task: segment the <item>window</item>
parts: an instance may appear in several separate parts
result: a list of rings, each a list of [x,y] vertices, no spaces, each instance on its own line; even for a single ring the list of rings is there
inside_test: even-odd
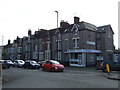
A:
[[[46,51],[45,54],[45,59],[48,60],[50,59],[50,52]]]
[[[21,55],[18,54],[17,57],[18,61],[21,57]]]
[[[100,40],[97,41],[97,46],[100,47]]]
[[[66,32],[70,29],[65,29],[64,33],[65,32]]]
[[[67,50],[68,46],[68,39],[65,39],[64,44],[64,46]]]
[[[30,36],[28,36],[28,44],[30,41]]]
[[[30,59],[30,53],[27,53],[28,55],[27,59]]]
[[[73,46],[75,49],[76,45],[76,39],[73,39]]]
[[[22,52],[22,47],[19,48],[20,52],[21,54]]]
[[[60,50],[61,44],[61,40],[57,40],[57,49]]]
[[[47,44],[47,50],[50,50],[50,41],[46,42]]]
[[[26,44],[25,49],[27,52],[27,46]]]
[[[79,48],[79,38],[73,38],[73,47],[75,48]]]
[[[61,52],[58,52],[58,60],[61,60]]]
[[[28,51],[30,51],[30,44],[29,44],[25,46],[25,50]]]
[[[94,60],[93,56],[90,57],[90,62],[93,62]]]
[[[40,46],[39,50],[42,51],[42,44],[39,44],[39,48]]]
[[[37,52],[33,52],[33,59],[38,59],[38,53]]]
[[[22,47],[18,47],[18,53],[22,53]]]
[[[109,39],[108,41],[108,45],[110,48],[111,44],[111,41]]]
[[[59,39],[61,36],[59,32],[58,35]]]
[[[109,30],[108,34],[108,38],[112,37],[111,36],[111,32]]]
[[[35,51],[37,51],[38,50],[38,46],[36,44],[35,46]]]
[[[44,60],[44,53],[43,52],[39,52],[39,60]]]

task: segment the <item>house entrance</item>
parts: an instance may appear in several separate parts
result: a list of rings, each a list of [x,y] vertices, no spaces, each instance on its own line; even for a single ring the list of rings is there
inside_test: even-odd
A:
[[[78,53],[71,53],[70,56],[70,65],[81,65],[82,63],[82,54]]]

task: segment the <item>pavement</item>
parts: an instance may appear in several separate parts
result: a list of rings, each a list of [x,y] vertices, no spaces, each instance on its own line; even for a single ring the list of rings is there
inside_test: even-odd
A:
[[[104,72],[101,71],[103,70],[99,70],[97,71],[102,73],[100,74],[107,78],[113,80],[120,80],[120,71],[111,71],[110,73]],[[94,67],[86,67],[82,68],[76,67],[67,67],[67,69],[78,70],[83,69],[81,70],[85,70],[92,71],[97,69]]]
[[[104,75],[106,78],[114,80],[120,80],[120,73],[119,72],[117,73],[111,72],[109,73],[110,74],[106,73],[101,74]]]

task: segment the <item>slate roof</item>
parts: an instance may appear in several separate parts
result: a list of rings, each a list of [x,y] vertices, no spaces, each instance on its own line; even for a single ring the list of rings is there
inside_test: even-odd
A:
[[[105,26],[100,26],[98,27],[98,31],[96,32],[106,32],[107,27],[108,28],[111,28],[113,35],[114,33],[112,29],[111,25],[103,25]]]
[[[80,30],[86,30],[84,29],[95,31],[97,30],[97,27],[94,25],[83,21],[81,22],[80,22],[77,24],[76,25],[79,31]],[[72,27],[73,29],[74,24],[70,24],[72,25],[68,25],[70,26],[66,28],[60,28],[60,33],[71,33],[72,31]]]
[[[80,25],[81,27],[81,29],[86,29],[94,31],[98,30],[97,29],[97,27],[95,25],[82,21]]]
[[[105,29],[109,27],[111,28],[112,31],[112,29],[110,25],[106,25],[98,27],[94,25],[84,21],[82,21],[77,24],[71,24],[70,23],[68,27],[61,27],[63,28],[59,27],[59,29],[58,27],[60,33],[63,34],[68,33],[72,33],[72,29],[74,26],[75,25],[76,25],[76,26],[78,29],[79,30],[89,30],[97,32],[105,32]],[[32,34],[33,38],[42,38],[50,36],[52,36],[56,35],[57,29],[58,28],[56,28],[48,30],[43,29],[39,31],[35,31],[35,33],[33,36]]]

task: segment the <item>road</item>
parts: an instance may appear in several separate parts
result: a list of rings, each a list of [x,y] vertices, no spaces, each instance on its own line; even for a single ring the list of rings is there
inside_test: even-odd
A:
[[[78,70],[70,68],[66,68],[64,72],[45,72],[40,69],[36,70],[27,69],[17,68],[11,68],[9,69],[4,69],[3,72],[3,78],[8,79],[8,82],[4,82],[2,85],[2,88],[118,88],[118,81],[114,80],[110,80],[103,76],[102,73],[102,72],[92,69],[82,69]]]

